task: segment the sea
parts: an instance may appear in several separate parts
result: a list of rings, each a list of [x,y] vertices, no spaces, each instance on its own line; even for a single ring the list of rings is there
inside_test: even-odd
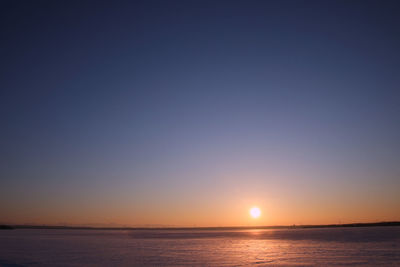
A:
[[[261,266],[400,266],[400,227],[396,226],[386,227],[367,227],[271,229],[256,229],[202,230],[198,229],[180,230],[91,230],[66,229],[28,229],[0,230],[0,266],[250,266],[254,265]]]

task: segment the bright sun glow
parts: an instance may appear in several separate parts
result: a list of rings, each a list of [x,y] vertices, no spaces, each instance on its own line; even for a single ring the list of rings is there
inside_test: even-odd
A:
[[[261,214],[261,210],[257,207],[254,207],[250,209],[250,215],[254,218],[258,218]]]

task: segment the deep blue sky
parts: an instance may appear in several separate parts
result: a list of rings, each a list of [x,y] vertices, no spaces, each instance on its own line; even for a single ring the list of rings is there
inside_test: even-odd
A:
[[[0,195],[1,221],[57,223],[101,223],[194,225],[196,220],[205,225],[245,223],[233,207],[226,216],[222,211],[239,203],[257,203],[272,213],[263,223],[336,222],[340,221],[398,219],[400,200],[400,6],[397,1],[109,1],[2,1],[0,5],[1,61],[0,108],[1,112],[0,151]],[[193,205],[201,212],[196,216],[185,216]],[[318,219],[312,217],[322,211],[323,207],[332,211]],[[167,210],[178,210],[169,217],[163,213]],[[146,214],[148,208],[161,216]],[[295,209],[287,203],[298,203]],[[345,210],[342,203],[351,203]]]

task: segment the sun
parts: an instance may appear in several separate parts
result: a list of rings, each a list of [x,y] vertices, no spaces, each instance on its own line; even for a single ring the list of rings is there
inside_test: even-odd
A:
[[[252,217],[256,219],[256,218],[260,217],[261,213],[261,210],[257,207],[252,207],[249,212],[251,216]]]

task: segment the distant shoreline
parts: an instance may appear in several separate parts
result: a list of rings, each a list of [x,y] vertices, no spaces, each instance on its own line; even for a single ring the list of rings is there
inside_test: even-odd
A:
[[[400,221],[395,221],[393,222],[386,222],[364,223],[335,224],[319,225],[302,225],[280,226],[244,226],[222,227],[101,227],[79,226],[69,226],[35,225],[0,225],[0,229],[7,230],[16,229],[49,229],[72,230],[240,230],[263,229],[294,229],[317,228],[324,228],[357,227],[371,227],[394,226],[400,226]]]

